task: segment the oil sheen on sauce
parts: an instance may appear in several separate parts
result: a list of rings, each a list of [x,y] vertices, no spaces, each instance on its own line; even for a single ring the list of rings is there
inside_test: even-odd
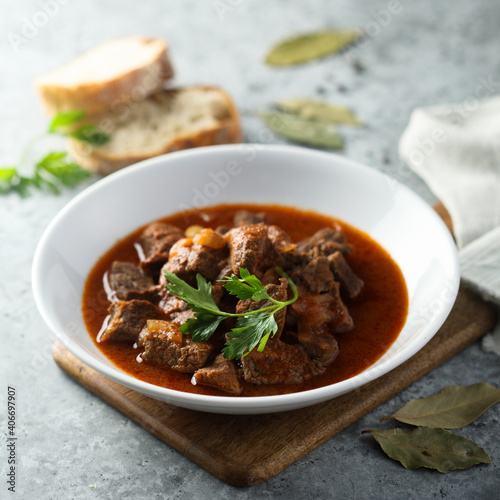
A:
[[[365,283],[362,293],[356,300],[344,300],[354,322],[354,329],[348,332],[335,335],[339,346],[339,355],[324,373],[301,384],[281,385],[258,385],[244,383],[243,396],[258,396],[282,394],[307,390],[329,385],[349,378],[361,372],[374,363],[385,353],[396,339],[405,322],[408,309],[408,294],[403,276],[398,266],[384,249],[366,234],[339,220],[312,212],[282,206],[241,204],[237,205],[224,205],[176,214],[162,219],[183,229],[194,224],[215,228],[220,225],[231,226],[235,211],[243,209],[253,212],[265,212],[269,224],[275,224],[283,228],[295,242],[312,234],[321,228],[339,224],[354,249],[347,259],[353,270]],[[97,342],[97,336],[108,313],[109,302],[103,286],[103,276],[114,260],[127,261],[138,264],[139,260],[135,245],[143,228],[139,228],[131,234],[118,242],[96,263],[87,280],[83,296],[83,317],[90,335],[101,352],[119,368],[137,379],[171,389],[200,394],[233,397],[215,388],[191,384],[191,374],[180,373],[168,368],[154,366],[138,361],[141,350],[131,344],[120,343],[103,345]]]

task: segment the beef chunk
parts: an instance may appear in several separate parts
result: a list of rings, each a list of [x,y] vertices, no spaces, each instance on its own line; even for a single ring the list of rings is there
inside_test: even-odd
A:
[[[350,299],[356,298],[360,293],[364,285],[364,282],[356,276],[346,261],[343,255],[338,251],[331,254],[328,258],[328,260],[330,267],[341,286],[341,292],[346,294]]]
[[[270,267],[262,276],[260,279],[261,283],[265,286],[269,284],[279,284],[280,282],[281,277],[279,273],[277,272],[275,267]]]
[[[165,312],[168,317],[173,313],[185,311],[187,308],[187,304],[180,298],[173,294],[169,292],[164,288],[162,290],[162,296],[158,306]]]
[[[280,285],[271,284],[265,285],[269,296],[276,300],[284,302],[287,298],[288,281],[284,278],[280,278]],[[273,303],[269,300],[263,300],[256,302],[251,299],[247,299],[245,300],[240,300],[236,307],[236,313],[243,313],[247,311],[259,309],[273,305]],[[273,338],[277,340],[280,336],[284,326],[286,314],[286,306],[275,313],[275,319],[278,326],[278,330]]]
[[[112,303],[108,310],[110,314],[109,320],[105,329],[98,337],[98,342],[120,341],[127,340],[137,340],[139,334],[145,325],[148,319],[166,319],[166,313],[155,305],[150,302],[142,300],[132,300],[128,301],[119,301]]]
[[[158,305],[166,314],[168,320],[180,326],[190,318],[195,317],[193,312],[182,299],[164,289],[163,288],[161,300]],[[219,285],[212,285],[212,296],[216,305],[219,305],[223,295],[223,288]]]
[[[193,318],[195,317],[194,312],[186,306],[185,310],[178,311],[170,315],[170,320],[174,323],[180,326],[185,323],[188,319]]]
[[[294,263],[298,262],[300,258],[295,252],[296,246],[290,239],[286,232],[277,226],[272,225],[270,226],[260,223],[259,224],[247,225],[232,229],[228,234],[230,243],[230,256],[229,260],[233,273],[239,276],[239,267],[247,268],[251,274],[261,274],[271,267],[279,266],[284,268],[288,268]]]
[[[243,389],[237,375],[237,371],[233,361],[224,358],[222,354],[219,354],[215,359],[212,365],[200,369],[194,373],[192,380],[193,384],[207,385],[235,395],[240,395]]]
[[[215,281],[221,280],[225,277],[227,276],[231,276],[233,274],[232,269],[229,263],[228,258],[219,272],[218,276],[217,276]]]
[[[115,293],[117,299],[124,300],[139,299],[148,300],[152,302],[157,302],[159,298],[158,294],[159,288],[154,285],[153,278],[132,263],[126,262],[114,261],[109,272],[108,277],[110,287]]]
[[[138,343],[144,350],[142,357],[145,361],[162,366],[168,366],[177,371],[188,373],[192,373],[203,367],[214,348],[212,345],[202,342],[194,342],[188,336],[183,336],[179,329],[179,326],[171,322],[165,321],[160,321],[156,322],[150,322],[144,327],[140,333]]]
[[[353,321],[347,309],[341,299],[339,291],[340,285],[334,281],[334,287],[327,293],[315,295],[307,295],[307,293],[299,293],[299,298],[290,307],[297,317],[298,329],[299,334],[303,333],[322,334],[334,332],[344,332],[353,329]]]
[[[339,250],[344,255],[348,255],[352,250],[351,245],[346,242],[346,238],[344,234],[337,230],[329,228],[325,228],[318,231],[308,238],[303,240],[297,244],[297,253],[303,255],[304,257],[327,256]]]
[[[224,289],[222,285],[217,284],[213,284],[212,287],[212,296],[215,303],[218,307],[220,305],[222,298],[224,294]]]
[[[241,359],[241,370],[243,378],[247,381],[256,384],[287,384],[300,383],[325,371],[320,362],[309,358],[301,345],[295,344],[291,345],[275,339],[270,339],[267,343],[265,348],[261,353],[256,349],[252,350],[249,354]]]
[[[141,268],[154,274],[158,273],[161,268],[168,259],[169,252],[174,243],[184,236],[182,231],[177,227],[167,223],[156,222],[147,226],[140,237],[140,241],[144,254],[141,264]]]
[[[166,318],[170,321],[180,326],[181,325],[186,322],[189,318],[193,318],[194,314],[192,310],[188,308],[187,304],[181,299],[176,296],[165,290],[163,294],[162,298],[159,303],[159,307],[166,312]]]
[[[314,294],[325,292],[328,292],[335,287],[335,279],[330,267],[329,260],[325,257],[316,257],[307,262],[305,265],[297,266],[291,271],[290,275],[296,284],[305,287]]]
[[[196,274],[200,272],[207,280],[212,281],[216,279],[225,263],[228,253],[228,248],[224,241],[224,247],[218,248],[214,248],[197,243],[192,239],[181,239],[171,248],[168,261],[162,269],[176,274],[180,278],[191,284],[196,283]]]
[[[291,241],[289,236],[283,229],[278,226],[274,225],[268,225],[267,228],[268,238],[273,249],[281,253],[285,253],[291,251],[295,249],[297,245]]]
[[[339,351],[336,339],[330,334],[316,335],[317,334],[304,333],[298,334],[294,332],[287,332],[286,335],[287,340],[292,340],[296,343],[300,343],[310,358],[318,360],[324,367],[330,364],[337,358]]]
[[[287,233],[279,227],[274,225],[267,226],[267,242],[265,254],[263,259],[261,262],[261,268],[265,269],[277,266],[287,269],[300,262],[301,258],[296,251],[296,244],[292,242]]]
[[[262,212],[256,213],[252,213],[245,210],[241,210],[235,213],[234,220],[234,227],[237,227],[262,223],[266,223],[266,215]]]
[[[232,229],[229,233],[230,251],[229,260],[232,271],[235,275],[239,276],[239,268],[246,268],[251,274],[255,274],[266,249],[267,235],[267,227],[263,224],[256,224],[254,225],[247,225]]]

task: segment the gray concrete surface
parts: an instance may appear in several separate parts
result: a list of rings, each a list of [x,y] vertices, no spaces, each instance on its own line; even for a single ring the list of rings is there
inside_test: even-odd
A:
[[[118,2],[90,0],[86,2],[4,0],[0,22],[0,165],[15,163],[23,144],[46,126],[31,83],[34,77],[105,39],[127,34],[157,35],[169,39],[179,84],[202,83],[222,85],[233,95],[243,114],[246,141],[280,143],[279,139],[262,132],[262,125],[250,113],[280,98],[296,96],[322,97],[352,107],[366,123],[366,128],[346,130],[346,156],[386,172],[407,184],[429,202],[435,200],[424,184],[398,162],[397,141],[415,107],[457,101],[474,102],[481,81],[500,81],[499,32],[500,4],[489,0],[443,2],[367,0],[260,2],[255,0]],[[13,195],[0,197],[0,271],[1,363],[0,412],[1,432],[7,436],[7,386],[16,388],[17,479],[16,494],[7,491],[7,448],[3,444],[0,451],[1,476],[0,497],[30,499],[231,498],[346,499],[497,498],[500,485],[500,405],[490,409],[475,423],[459,432],[485,446],[495,463],[445,474],[427,470],[409,471],[386,457],[363,429],[381,427],[377,420],[411,399],[428,395],[447,385],[485,381],[500,386],[500,359],[473,345],[269,481],[251,488],[236,488],[223,483],[145,431],[66,377],[51,360],[50,351],[54,338],[35,308],[30,285],[31,260],[42,231],[60,209],[82,188],[55,195],[36,193],[26,200]],[[327,27],[354,27],[363,28],[368,34],[363,44],[342,55],[295,68],[273,69],[262,64],[263,55],[272,44],[291,34]],[[25,36],[27,22],[40,25]],[[499,89],[491,84],[491,94]]]

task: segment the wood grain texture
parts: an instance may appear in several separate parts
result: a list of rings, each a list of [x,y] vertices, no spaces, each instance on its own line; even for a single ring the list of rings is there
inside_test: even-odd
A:
[[[453,226],[451,216],[442,202],[439,202],[434,205],[434,209],[441,218],[452,234],[453,234]]]
[[[53,356],[58,365],[79,383],[172,447],[223,481],[238,486],[251,486],[266,480],[278,473],[415,381],[481,337],[495,325],[496,317],[494,309],[468,290],[460,289],[457,299],[448,319],[436,335],[423,349],[402,365],[384,376],[354,391],[327,402],[304,409],[267,415],[233,416],[204,413],[175,407],[152,399],[107,379],[82,363],[57,342],[53,349]]]

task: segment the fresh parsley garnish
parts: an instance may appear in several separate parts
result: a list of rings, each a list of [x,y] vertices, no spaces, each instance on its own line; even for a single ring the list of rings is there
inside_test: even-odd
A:
[[[51,152],[35,163],[30,176],[21,174],[22,168],[28,157],[31,149],[37,142],[47,134],[55,134],[69,137],[98,146],[104,144],[110,140],[110,136],[99,130],[94,124],[88,123],[78,126],[78,122],[86,116],[86,112],[77,110],[58,113],[52,120],[45,134],[31,141],[25,148],[17,165],[4,168],[0,168],[0,195],[15,190],[22,198],[28,196],[31,188],[41,189],[46,188],[56,194],[60,192],[60,186],[74,187],[91,175],[69,158],[67,152],[61,151]]]
[[[93,123],[87,123],[76,127],[76,124],[83,119],[86,115],[85,111],[72,111],[62,112],[57,114],[49,125],[48,133],[54,133],[69,137],[98,146],[105,144],[110,140],[110,136],[101,131]]]
[[[223,350],[224,357],[231,359],[238,359],[246,355],[256,347],[259,352],[263,351],[270,336],[274,336],[278,329],[278,326],[273,314],[284,306],[279,306],[267,312],[256,312],[253,316],[247,313],[237,320],[236,326],[227,335],[228,339],[226,343],[226,347]]]
[[[29,195],[29,188],[34,187],[39,189],[46,188],[56,194],[60,193],[60,186],[74,187],[82,181],[90,177],[90,173],[84,170],[77,164],[68,158],[68,153],[63,152],[51,152],[35,164],[32,175],[29,177],[21,175],[17,168],[4,168],[0,169],[0,193],[5,193],[12,190],[17,192],[20,196],[25,197]]]
[[[269,338],[275,335],[278,329],[275,316],[278,311],[295,302],[299,296],[296,286],[283,270],[277,267],[276,271],[287,280],[293,292],[292,299],[282,302],[271,297],[258,278],[246,269],[240,267],[240,278],[235,275],[227,276],[220,280],[227,291],[241,300],[251,299],[257,302],[264,300],[271,301],[271,305],[254,310],[249,310],[242,313],[230,313],[220,310],[214,301],[212,294],[212,284],[205,279],[201,274],[197,274],[197,288],[192,287],[173,273],[165,271],[165,276],[169,282],[166,286],[167,290],[185,301],[190,308],[195,314],[195,318],[188,319],[180,328],[183,333],[189,333],[193,341],[202,342],[208,340],[223,320],[229,318],[237,318],[236,326],[227,334],[226,347],[222,350],[224,358],[231,359],[238,359],[245,356],[257,346],[259,353],[263,351]]]
[[[73,125],[85,117],[86,113],[84,111],[74,110],[73,111],[61,112],[55,115],[49,126],[48,133],[63,133],[64,128]]]
[[[272,300],[267,293],[267,291],[258,278],[250,273],[246,268],[240,268],[240,278],[233,274],[231,277],[226,276],[220,281],[225,283],[224,287],[231,295],[235,295],[241,300],[251,299],[255,301],[259,301],[266,298]]]

